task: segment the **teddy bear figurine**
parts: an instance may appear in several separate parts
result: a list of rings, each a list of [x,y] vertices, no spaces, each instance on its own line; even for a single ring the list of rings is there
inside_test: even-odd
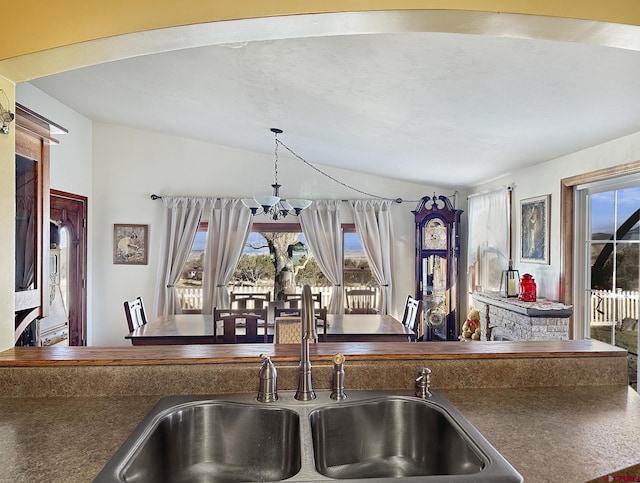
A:
[[[480,340],[481,329],[480,326],[480,315],[478,310],[471,307],[467,318],[462,327],[462,339]]]

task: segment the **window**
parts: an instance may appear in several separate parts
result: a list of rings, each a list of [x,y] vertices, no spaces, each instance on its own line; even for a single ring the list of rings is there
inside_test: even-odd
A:
[[[510,228],[511,210],[511,190],[505,186],[495,190],[473,195],[468,198],[468,232],[467,265],[469,292],[480,291],[497,291],[500,287],[502,271],[507,268],[511,255]]]
[[[326,278],[307,247],[307,242],[298,224],[266,224],[254,223],[243,253],[228,287],[230,292],[270,292],[272,300],[277,299],[277,293],[299,293],[305,284],[310,285],[313,293],[322,292],[323,305],[326,305],[332,291],[332,285]],[[206,237],[207,223],[201,223],[195,238],[192,249],[181,278],[176,286],[183,311],[199,311],[202,307],[202,285],[204,266],[204,250]],[[344,284],[346,288],[372,287],[378,289],[378,284],[372,273],[359,237],[356,232],[354,225],[343,225],[344,261]]]
[[[344,284],[346,289],[353,288],[365,288],[363,287],[378,289],[379,285],[371,271],[368,260],[359,236],[355,230],[355,225],[343,225],[343,257],[344,261],[343,268]]]
[[[207,223],[201,223],[194,239],[191,251],[186,263],[180,279],[176,285],[181,307],[184,312],[198,312],[202,309],[203,303],[203,293],[202,289],[204,266],[204,252],[206,239]]]
[[[584,321],[576,327],[576,331],[585,337],[603,341],[626,349],[630,355],[630,383],[637,384],[638,324],[638,305],[640,285],[639,273],[640,261],[640,176],[634,175],[578,185],[575,190],[575,204],[576,210],[575,223],[576,231],[575,250],[577,259],[574,291],[576,295],[575,320]]]

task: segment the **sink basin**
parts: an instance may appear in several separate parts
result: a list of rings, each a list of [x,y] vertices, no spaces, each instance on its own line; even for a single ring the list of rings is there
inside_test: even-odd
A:
[[[402,392],[370,391],[347,391],[347,400],[330,400],[328,391],[316,391],[317,399],[305,402],[295,400],[292,392],[279,392],[280,400],[269,403],[257,403],[255,394],[204,396],[172,396],[161,399],[127,439],[95,479],[94,483],[134,482],[139,483],[187,482],[202,483],[249,481],[279,481],[298,482],[346,480],[370,483],[400,479],[403,483],[439,481],[505,483],[522,482],[522,477],[457,410],[442,394],[436,392],[426,401]]]
[[[301,466],[300,444],[300,424],[298,414],[291,410],[270,406],[208,400],[183,403],[174,405],[169,401],[162,401],[171,407],[157,412],[155,416],[141,425],[143,430],[134,436],[134,441],[121,457],[122,462],[115,471],[119,481],[134,482],[225,482],[248,481],[277,481],[285,479],[297,473]]]
[[[461,427],[445,412],[436,406],[417,399],[385,398],[350,404],[339,407],[327,407],[313,411],[310,416],[316,468],[323,475],[336,479],[371,478],[442,475],[459,475],[479,473],[485,466],[481,451],[465,434]]]

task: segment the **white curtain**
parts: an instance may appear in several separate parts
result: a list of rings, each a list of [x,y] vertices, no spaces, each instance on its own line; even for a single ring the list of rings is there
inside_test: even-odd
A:
[[[328,314],[344,314],[343,266],[343,248],[342,233],[339,212],[341,200],[317,200],[308,208],[301,212],[299,218],[302,229],[314,258],[327,278],[332,284],[332,295],[327,310]]]
[[[380,286],[382,295],[378,309],[380,314],[387,314],[392,298],[392,259],[393,233],[391,216],[390,212],[391,200],[355,200],[350,202],[354,212],[356,231],[360,238],[372,272]]]
[[[507,269],[510,255],[509,241],[511,210],[509,199],[509,187],[502,187],[496,190],[472,195],[468,198],[468,233],[467,270],[478,262],[485,266],[481,273],[481,284],[484,290],[489,289],[497,290],[499,286],[499,277],[496,284],[496,279],[503,270]]]
[[[175,286],[179,279],[192,248],[193,243],[207,198],[163,197],[163,215],[162,232],[155,294],[154,311],[155,316],[168,315],[181,313],[181,310]]]
[[[240,199],[231,199],[221,198],[217,204],[212,203],[209,218],[205,249],[205,257],[204,261],[205,273],[203,277],[203,303],[202,314],[211,314],[214,307],[223,308],[229,308],[229,296],[226,286],[233,274],[244,249],[252,224],[252,216],[250,210],[244,206]]]

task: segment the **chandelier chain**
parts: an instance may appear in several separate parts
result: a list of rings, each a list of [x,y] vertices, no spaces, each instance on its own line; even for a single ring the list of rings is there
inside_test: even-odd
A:
[[[274,166],[274,173],[275,183],[277,186],[278,182],[278,145],[279,141],[277,137],[279,133],[275,132],[274,133],[275,144],[274,149],[274,159],[275,157]]]
[[[333,181],[347,188],[367,196],[383,200],[389,200],[400,203],[404,200],[397,198],[398,199],[384,197],[377,195],[361,190],[343,182],[323,171],[306,160],[299,155],[276,137],[276,145],[279,144],[288,151],[295,157],[319,173]]]

